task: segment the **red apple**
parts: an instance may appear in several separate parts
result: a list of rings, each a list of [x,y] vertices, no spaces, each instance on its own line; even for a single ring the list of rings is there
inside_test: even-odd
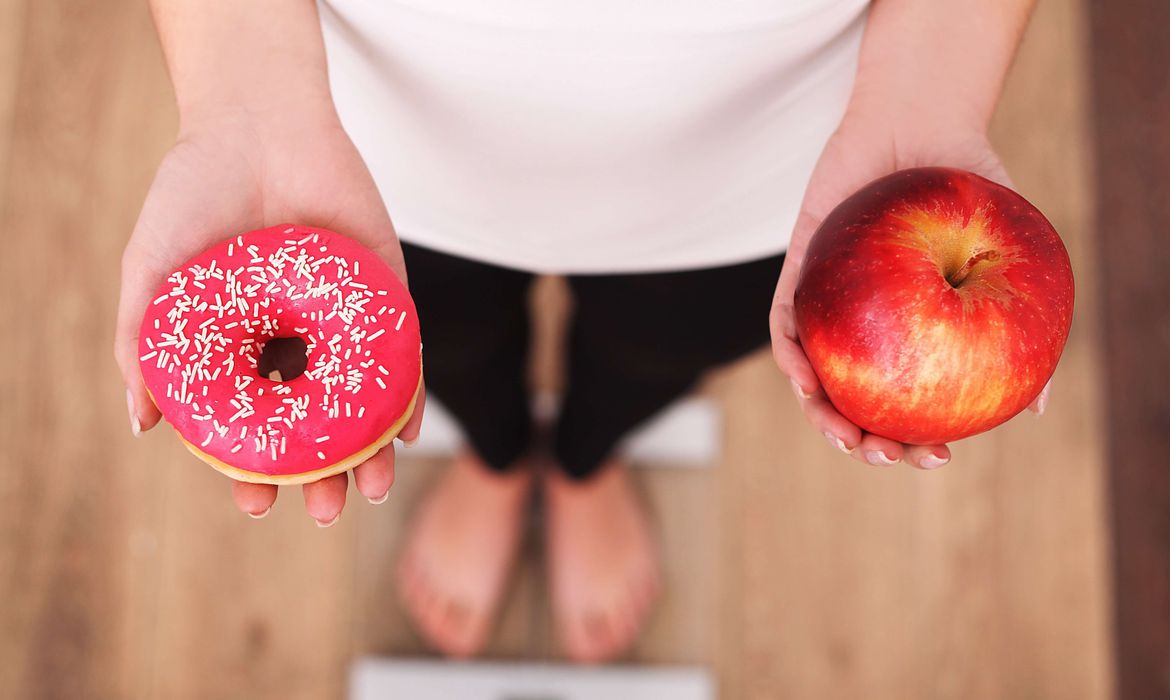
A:
[[[830,401],[842,415],[868,432],[909,444],[941,444],[992,429],[1021,411],[1036,398],[1056,368],[1070,329],[1075,288],[1068,254],[1058,234],[1042,213],[1014,191],[969,172],[938,167],[902,170],[868,184],[831,212],[811,239],[795,293],[795,319],[800,341]]]

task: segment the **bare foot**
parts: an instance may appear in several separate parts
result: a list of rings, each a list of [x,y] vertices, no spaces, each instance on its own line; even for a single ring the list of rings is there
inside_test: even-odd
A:
[[[583,664],[608,660],[623,652],[636,638],[661,588],[658,553],[646,510],[635,492],[624,465],[613,460],[584,482],[572,481],[553,468],[547,472],[544,481],[548,514],[547,541],[553,608],[564,647],[570,658]]]
[[[479,652],[488,638],[520,542],[525,508],[533,477],[530,469],[517,469],[504,473],[491,472],[470,450],[459,455],[429,493],[415,514],[398,567],[399,592],[411,616],[426,638],[443,653],[457,657],[469,657]]]

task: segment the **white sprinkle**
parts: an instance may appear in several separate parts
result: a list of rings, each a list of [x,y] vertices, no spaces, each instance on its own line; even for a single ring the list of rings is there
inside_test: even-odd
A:
[[[315,442],[318,443],[322,443],[329,440],[331,438],[328,436],[323,436],[316,438]]]
[[[210,432],[207,436],[203,442],[202,441],[201,447],[207,447],[212,440],[214,436],[214,432]]]
[[[322,460],[325,460],[326,458],[323,452],[318,451],[317,454],[318,458]]]
[[[146,361],[154,357],[158,354],[158,351],[152,351],[146,355],[140,357],[140,361]]]
[[[381,373],[385,375],[389,375],[388,371],[383,365],[379,364],[378,369]]]
[[[381,377],[375,377],[376,381],[379,386],[384,390],[386,389],[386,386]]]
[[[401,329],[406,315],[406,310],[402,311],[395,328],[396,331]]]
[[[373,341],[384,333],[386,329],[380,329],[374,333],[369,335],[366,339],[368,341]],[[399,321],[399,327],[401,324],[401,318]]]
[[[234,454],[239,451],[242,447],[242,445],[238,444],[237,444],[229,451],[233,454]]]

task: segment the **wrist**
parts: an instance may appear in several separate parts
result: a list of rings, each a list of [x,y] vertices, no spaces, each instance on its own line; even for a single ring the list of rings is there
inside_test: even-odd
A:
[[[340,127],[340,122],[331,99],[326,95],[283,96],[279,98],[265,99],[254,95],[247,98],[236,98],[225,95],[179,105],[179,139],[188,138],[197,133],[234,131],[246,131],[260,137],[262,141],[280,140],[282,134],[292,136],[321,129]]]
[[[898,143],[952,139],[961,135],[986,136],[993,107],[980,105],[942,92],[900,90],[858,82],[848,105],[844,120],[862,122],[887,133]]]
[[[301,0],[199,0],[150,0],[179,109],[181,133],[189,132],[205,124],[238,119],[277,124],[292,119],[323,119],[333,113],[322,34],[315,2]]]

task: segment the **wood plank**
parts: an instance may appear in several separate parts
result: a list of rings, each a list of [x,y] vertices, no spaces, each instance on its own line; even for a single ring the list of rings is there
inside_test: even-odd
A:
[[[1102,236],[1094,252],[1100,256],[1104,289],[1104,336],[1106,342],[1111,475],[1116,581],[1118,684],[1121,698],[1170,697],[1170,399],[1170,275],[1170,90],[1170,47],[1165,28],[1170,25],[1170,6],[1162,0],[1138,0],[1121,3],[1092,0],[1089,5],[1093,30],[1092,65],[1097,170],[1098,226]]]
[[[0,532],[4,532],[0,561],[19,563],[0,572],[0,627],[5,630],[0,646],[5,692],[17,697],[128,698],[140,694],[141,665],[150,659],[153,583],[149,574],[152,514],[150,453],[131,451],[122,391],[109,354],[119,252],[159,152],[151,149],[159,118],[168,116],[166,84],[144,10],[134,3],[44,1],[26,4],[19,29],[19,58],[10,65],[17,79],[9,132],[0,228],[7,232],[0,271],[6,301],[0,307],[0,335],[10,341],[0,373],[0,439],[6,446],[0,471]],[[163,107],[157,112],[142,109],[143,104]]]
[[[5,184],[9,173],[9,153],[13,139],[12,123],[15,113],[21,62],[24,43],[26,0],[0,0],[0,193],[6,192]]]

